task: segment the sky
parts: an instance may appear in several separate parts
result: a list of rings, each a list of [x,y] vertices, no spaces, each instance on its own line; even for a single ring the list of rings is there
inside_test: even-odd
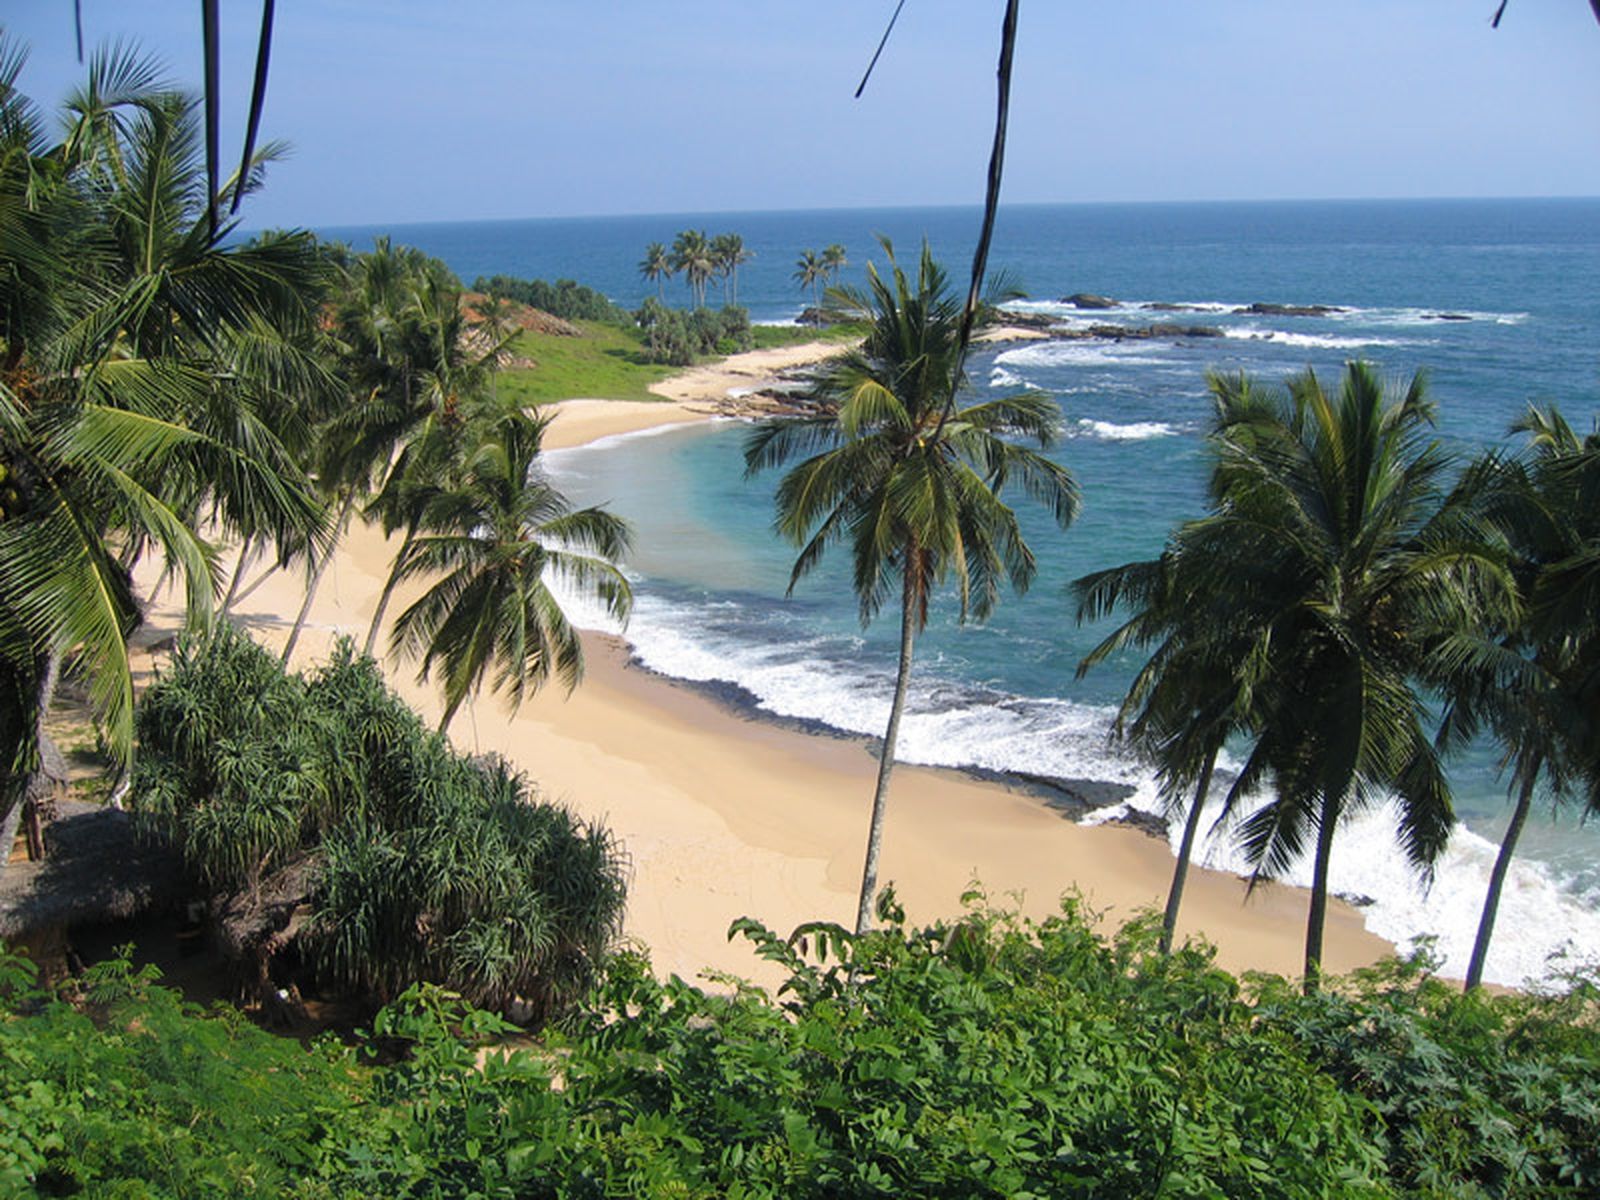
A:
[[[248,226],[325,226],[527,217],[981,203],[991,126],[1002,0],[910,0],[864,98],[851,98],[896,0],[317,0],[279,4],[263,133],[293,147],[249,205]],[[1011,203],[1314,198],[1600,195],[1600,28],[1586,0],[1511,0],[1500,30],[1488,25],[1498,0],[1140,0],[1023,0],[1004,196]],[[199,6],[191,0],[81,0],[87,46],[132,36],[189,88],[200,84]],[[83,74],[75,55],[72,8],[65,0],[7,0],[0,22],[32,51],[20,87],[52,109]],[[239,154],[258,31],[260,0],[222,0],[224,146]]]

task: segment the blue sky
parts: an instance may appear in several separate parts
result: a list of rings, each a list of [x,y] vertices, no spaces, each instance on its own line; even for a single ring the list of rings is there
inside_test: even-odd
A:
[[[280,6],[264,132],[294,145],[248,213],[251,226],[979,202],[989,134],[1001,0],[910,0],[866,97],[850,98],[894,0],[525,0],[521,1],[293,0]],[[1512,0],[1501,30],[1488,28],[1496,0],[1145,0],[1131,4],[1024,0],[1005,195],[1011,202],[1600,194],[1600,30],[1585,0]],[[134,35],[191,86],[199,82],[198,5],[189,0],[83,0],[87,41]],[[70,5],[61,0],[7,0],[6,27],[33,48],[23,90],[53,105],[77,77]],[[259,2],[223,0],[225,119],[232,131],[245,117]]]

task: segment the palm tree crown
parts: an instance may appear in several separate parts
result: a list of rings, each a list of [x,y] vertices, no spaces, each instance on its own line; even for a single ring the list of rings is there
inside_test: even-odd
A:
[[[620,519],[598,508],[576,510],[542,475],[536,462],[547,420],[513,410],[500,414],[478,439],[458,483],[429,500],[417,535],[396,571],[401,580],[432,576],[430,588],[397,618],[393,636],[395,649],[404,656],[421,659],[420,679],[439,671],[446,704],[440,728],[445,729],[461,704],[480,687],[491,667],[495,668],[494,686],[515,706],[554,673],[571,689],[580,680],[583,664],[581,643],[550,586],[560,580],[601,601],[611,616],[625,620],[631,605],[631,588],[615,563],[629,548],[628,530]]]
[[[1438,642],[1504,598],[1508,579],[1462,507],[1447,502],[1441,483],[1449,463],[1431,434],[1433,410],[1419,377],[1393,395],[1366,364],[1351,363],[1336,395],[1328,395],[1312,371],[1290,381],[1286,391],[1260,389],[1244,376],[1211,380],[1217,411],[1211,441],[1213,513],[1178,530],[1175,541],[1210,595],[1231,594],[1238,609],[1223,628],[1246,653],[1233,655],[1235,687],[1249,687],[1248,757],[1225,802],[1235,812],[1242,797],[1270,782],[1273,797],[1241,822],[1240,837],[1259,878],[1286,870],[1314,836],[1314,877],[1306,941],[1306,983],[1313,989],[1319,975],[1331,849],[1342,818],[1393,794],[1398,805],[1398,837],[1411,862],[1425,874],[1444,848],[1453,824],[1451,797],[1437,752],[1425,732],[1428,711],[1417,684]]]

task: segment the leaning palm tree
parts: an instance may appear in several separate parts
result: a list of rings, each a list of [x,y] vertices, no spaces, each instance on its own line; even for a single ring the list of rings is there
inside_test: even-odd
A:
[[[1133,562],[1082,577],[1071,585],[1079,601],[1078,622],[1098,620],[1123,607],[1132,614],[1093,648],[1077,667],[1078,678],[1116,653],[1153,646],[1151,656],[1136,674],[1113,722],[1112,733],[1154,762],[1169,819],[1182,818],[1184,823],[1163,918],[1158,950],[1170,953],[1198,830],[1219,755],[1229,737],[1247,726],[1249,700],[1254,682],[1250,665],[1261,662],[1261,633],[1237,626],[1238,608],[1230,589],[1219,594],[1209,585],[1220,581],[1207,570],[1196,571],[1177,537],[1159,559]]]
[[[860,619],[867,624],[895,591],[899,591],[901,627],[897,672],[877,777],[856,924],[859,931],[870,925],[889,783],[917,635],[925,626],[933,594],[945,578],[955,575],[962,617],[986,618],[1006,581],[1021,593],[1035,575],[1036,561],[1001,493],[1012,483],[1046,506],[1062,528],[1071,521],[1079,505],[1075,484],[1065,468],[1011,439],[1025,439],[1044,449],[1053,442],[1058,410],[1038,393],[962,405],[957,370],[963,309],[925,244],[914,281],[899,267],[888,240],[883,241],[891,272],[886,280],[868,265],[869,292],[842,290],[832,294],[842,309],[870,326],[863,344],[826,364],[814,389],[824,409],[817,417],[762,424],[745,445],[748,474],[798,461],[780,481],[776,496],[776,529],[801,549],[790,576],[791,591],[836,541],[850,542]]]
[[[1441,743],[1450,748],[1461,746],[1487,727],[1501,747],[1514,807],[1492,869],[1465,980],[1469,990],[1481,985],[1505,879],[1537,791],[1542,789],[1556,804],[1581,795],[1589,812],[1600,811],[1600,732],[1594,716],[1600,706],[1600,494],[1600,431],[1580,438],[1557,410],[1532,407],[1512,428],[1529,438],[1525,454],[1513,459],[1486,455],[1469,473],[1462,490],[1504,537],[1523,602],[1513,619],[1466,632],[1440,651],[1438,684],[1450,698],[1441,727]]]
[[[1436,644],[1511,595],[1499,558],[1462,507],[1447,502],[1442,484],[1449,461],[1431,435],[1433,412],[1419,376],[1398,394],[1389,392],[1367,364],[1351,363],[1335,396],[1326,392],[1312,371],[1291,380],[1285,392],[1253,387],[1245,377],[1212,378],[1217,413],[1210,439],[1212,514],[1183,526],[1176,536],[1211,593],[1230,593],[1238,606],[1230,625],[1249,632],[1259,648],[1253,660],[1246,760],[1225,801],[1225,814],[1238,813],[1243,798],[1270,784],[1271,798],[1243,819],[1238,831],[1257,880],[1284,872],[1314,839],[1312,888],[1305,943],[1305,987],[1318,987],[1333,843],[1342,820],[1392,794],[1398,804],[1398,838],[1412,865],[1426,875],[1445,846],[1453,824],[1451,796],[1437,751],[1427,735],[1428,711],[1418,681]]]
[[[659,242],[652,242],[648,246],[638,265],[639,272],[646,280],[656,282],[658,289],[658,300],[664,300],[664,281],[671,278],[674,273],[673,259],[663,244]]]
[[[826,275],[827,281],[833,285],[837,285],[840,274],[845,266],[849,266],[845,246],[837,243],[833,243],[824,248],[821,254],[821,263]]]
[[[631,607],[631,589],[616,563],[630,545],[627,528],[620,519],[598,508],[576,510],[543,476],[537,460],[548,419],[514,411],[499,415],[472,451],[459,484],[431,500],[423,516],[423,528],[398,568],[399,579],[433,578],[429,589],[397,618],[393,633],[393,649],[404,657],[421,659],[419,680],[438,672],[446,701],[439,728],[444,732],[461,704],[478,690],[492,666],[495,690],[504,692],[513,707],[555,673],[571,690],[580,680],[583,666],[581,642],[551,588],[560,582],[600,601],[612,618],[625,619]]]
[[[307,236],[268,237],[234,248],[205,219],[192,102],[174,92],[130,49],[97,54],[86,86],[71,99],[64,139],[53,143],[38,112],[16,86],[24,54],[0,37],[0,311],[0,459],[9,477],[0,519],[0,669],[9,695],[0,708],[0,811],[38,758],[39,723],[64,665],[86,678],[113,755],[124,759],[132,746],[132,681],[125,641],[140,619],[129,572],[146,545],[156,545],[186,584],[189,619],[203,623],[210,610],[213,558],[194,525],[208,515],[224,529],[259,528],[304,542],[317,539],[321,528],[303,477],[261,409],[264,383],[252,370],[265,361],[287,363],[285,338],[311,325],[320,288],[315,250]],[[258,159],[226,191],[239,196],[259,183]]]

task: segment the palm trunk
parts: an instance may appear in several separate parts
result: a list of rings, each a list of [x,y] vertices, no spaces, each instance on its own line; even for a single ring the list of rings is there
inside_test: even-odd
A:
[[[1503,838],[1490,878],[1480,921],[1466,976],[1465,987],[1469,991],[1480,987],[1504,882],[1518,841],[1531,807],[1532,793],[1537,774],[1536,768],[1528,774],[1520,791],[1511,821]]]
[[[245,573],[255,554],[255,544],[253,538],[247,537],[241,541],[238,559],[221,610],[225,616],[239,597],[239,593]]]
[[[1213,750],[1208,757],[1202,770],[1185,824],[1167,901],[1159,943],[1159,952],[1164,955],[1170,954],[1193,847],[1216,761],[1217,751]]]
[[[284,667],[288,667],[294,649],[307,619],[322,577],[329,562],[333,558],[356,499],[356,489],[352,486],[349,490],[340,510],[333,532],[333,538],[328,551],[315,565],[308,583],[305,596],[290,635],[284,647],[280,661]]]
[[[21,791],[0,824],[0,870],[4,869],[9,859],[19,826],[26,818],[29,822],[30,840],[30,858],[34,847],[32,802],[29,798],[34,777],[43,766],[23,778]],[[58,684],[62,657],[58,651],[53,650],[43,657],[37,704],[34,714],[34,730],[35,754],[40,756],[47,737],[44,727],[45,717],[49,710]]]
[[[1320,812],[1313,878],[1306,933],[1303,989],[1306,995],[1314,994],[1319,990],[1324,929],[1327,908],[1329,869],[1333,841],[1338,818],[1338,804],[1325,796]]]
[[[399,582],[400,570],[413,543],[417,532],[417,523],[415,519],[408,523],[406,534],[401,547],[397,554],[379,599],[365,640],[364,653],[369,657],[373,655],[378,635],[386,609]]]
[[[904,569],[901,636],[898,668],[890,714],[882,745],[870,823],[855,930],[859,934],[870,928],[876,887],[888,788],[911,669],[916,628],[916,559],[914,554],[908,553]]]

